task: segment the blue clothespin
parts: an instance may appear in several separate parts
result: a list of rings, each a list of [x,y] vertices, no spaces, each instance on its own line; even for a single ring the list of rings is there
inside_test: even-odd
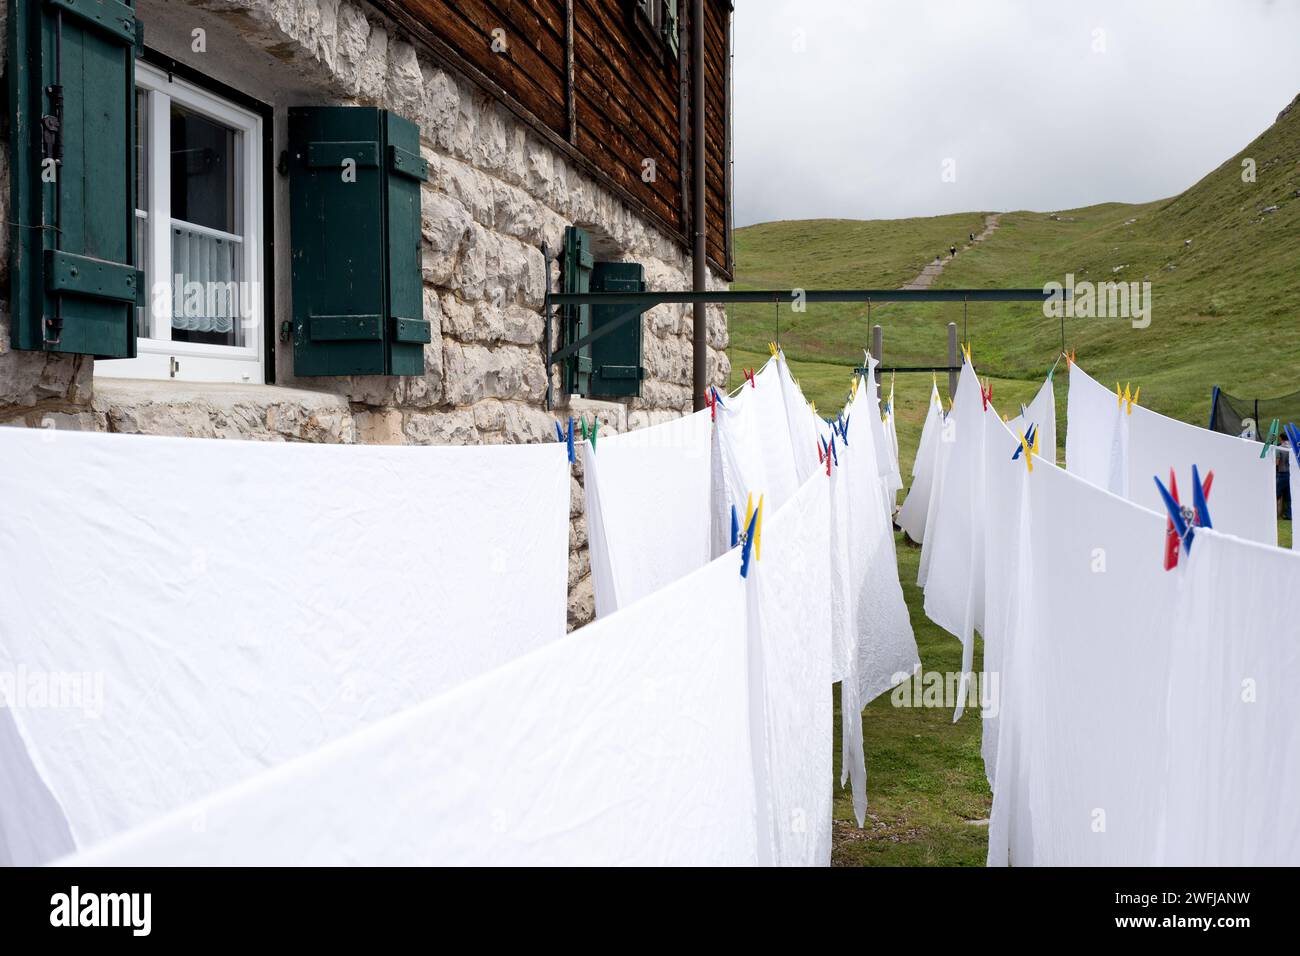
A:
[[[746,531],[742,549],[741,577],[747,578],[749,568],[751,552],[753,548],[755,540],[755,533],[756,523],[758,519],[758,512],[756,509],[751,517]]]
[[[1032,422],[1029,429],[1025,436],[1025,443],[1018,444],[1011,460],[1017,460],[1026,446],[1033,448],[1036,425]]]
[[[1193,527],[1189,525],[1179,503],[1161,481],[1158,476],[1153,476],[1170,518],[1186,552],[1189,554],[1194,533]],[[1204,502],[1203,494],[1199,490],[1199,482],[1196,482],[1198,487],[1194,494]]]
[[[563,443],[565,439],[564,433],[562,428],[558,420],[555,422],[555,426],[557,437],[557,441]]]
[[[1193,486],[1193,506],[1195,510],[1195,523],[1201,527],[1212,529],[1212,525],[1205,495],[1205,487],[1201,481],[1197,466],[1193,464],[1192,468]]]
[[[847,432],[849,421],[848,416],[844,416],[840,421],[840,435],[841,439],[846,446],[849,444],[847,437]]]
[[[1294,423],[1289,423],[1284,427],[1290,444],[1290,448],[1289,453],[1294,457],[1300,450],[1300,430]]]
[[[739,521],[735,505],[731,505],[731,547],[736,547],[739,542],[740,531],[739,526]]]
[[[574,463],[576,459],[575,456],[574,433],[574,420],[571,415],[568,420],[567,436],[566,437],[568,459],[570,463]]]
[[[829,451],[833,458],[834,467],[838,467],[838,459],[836,451],[836,447],[835,436],[833,435],[829,443]]]

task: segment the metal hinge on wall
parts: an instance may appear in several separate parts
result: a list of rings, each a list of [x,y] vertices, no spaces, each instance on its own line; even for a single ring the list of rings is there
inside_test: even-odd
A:
[[[59,85],[49,85],[45,89],[49,102],[51,112],[41,116],[41,146],[43,159],[54,159],[57,165],[63,162],[63,127],[64,105],[63,87]]]

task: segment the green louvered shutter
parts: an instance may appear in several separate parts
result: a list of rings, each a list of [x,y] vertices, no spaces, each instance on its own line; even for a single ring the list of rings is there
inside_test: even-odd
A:
[[[423,317],[420,242],[420,188],[428,169],[419,155],[419,128],[383,110],[364,107],[312,107],[290,109],[289,120],[294,362],[296,376],[423,374],[423,344],[430,341],[430,327]]]
[[[591,278],[594,262],[588,234],[578,226],[568,226],[565,230],[561,273],[562,291],[568,293],[583,293],[591,291]],[[591,347],[587,346],[565,363],[565,388],[570,394],[583,395],[589,394],[589,382],[592,369]],[[562,325],[566,342],[575,342],[590,331],[591,306],[566,305],[562,307]]]
[[[665,0],[665,36],[674,56],[679,54],[679,23],[678,0]]]
[[[642,365],[642,319],[639,315],[590,344],[591,370],[588,395],[603,397],[639,396],[644,372]],[[591,273],[591,292],[644,292],[645,287],[643,266],[637,263],[621,262],[596,262]],[[626,313],[628,305],[614,305],[592,306],[591,329],[596,332],[604,323]]]
[[[137,269],[135,205],[135,56],[143,34],[130,3],[113,0],[29,0],[8,3],[9,107],[11,173],[10,243],[13,347],[118,358],[135,356],[137,302],[144,304],[143,273]]]

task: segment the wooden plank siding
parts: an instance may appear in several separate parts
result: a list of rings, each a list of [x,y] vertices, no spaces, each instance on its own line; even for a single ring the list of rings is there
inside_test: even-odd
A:
[[[683,32],[679,60],[664,43],[647,35],[637,22],[636,0],[370,0],[436,61],[482,87],[537,132],[552,146],[683,246],[688,256],[692,248],[690,96],[681,86],[690,79],[691,0],[678,0]],[[730,0],[705,0],[706,160],[706,249],[711,269],[731,279],[728,72]],[[492,49],[493,30],[504,30],[508,48],[501,53]],[[644,159],[655,161],[655,181],[645,182],[642,175]]]

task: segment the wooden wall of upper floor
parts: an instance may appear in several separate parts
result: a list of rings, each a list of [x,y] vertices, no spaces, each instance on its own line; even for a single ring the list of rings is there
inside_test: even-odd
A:
[[[681,27],[678,53],[648,29],[637,11],[637,0],[370,0],[424,45],[434,59],[460,72],[492,94],[556,148],[683,245],[689,255],[692,236],[691,55],[691,0],[678,0]],[[709,266],[729,279],[732,273],[730,186],[730,0],[705,0],[706,237]],[[646,175],[647,160],[653,162],[653,176]]]

